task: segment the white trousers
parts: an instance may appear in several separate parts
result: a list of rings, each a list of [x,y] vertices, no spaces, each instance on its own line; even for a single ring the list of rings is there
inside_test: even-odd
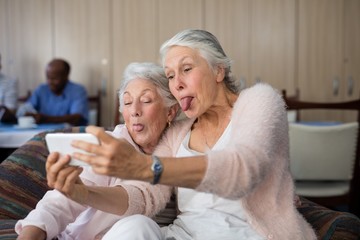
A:
[[[148,217],[141,215],[135,215],[127,217],[122,219],[115,223],[107,233],[103,236],[102,240],[159,240],[163,240],[162,236],[161,229],[155,221]]]

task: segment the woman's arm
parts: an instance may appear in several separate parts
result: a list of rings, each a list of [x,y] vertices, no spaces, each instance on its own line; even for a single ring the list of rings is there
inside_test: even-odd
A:
[[[207,167],[206,156],[197,156],[193,157],[158,157],[162,163],[164,171],[161,176],[159,183],[161,184],[180,187],[190,188],[195,189],[201,182],[205,175]],[[154,177],[153,171],[151,170],[152,160],[151,156],[145,156],[147,164],[144,175],[144,181],[152,182]]]
[[[85,131],[96,136],[101,142],[100,146],[80,141],[74,141],[74,146],[95,155],[76,153],[73,156],[90,164],[96,173],[106,175],[118,177],[124,179],[139,180],[148,182],[152,182],[154,175],[151,169],[152,161],[152,156],[137,152],[134,147],[124,139],[115,139],[104,132],[101,128],[90,126]],[[160,181],[161,184],[172,186],[177,186],[193,188],[199,185],[204,176],[206,169],[206,156],[199,156],[195,157],[184,158],[164,157],[160,157],[164,168]]]
[[[107,185],[103,186],[91,186],[83,184],[83,183],[79,176],[83,169],[73,166],[69,166],[70,156],[65,156],[61,157],[57,152],[50,154],[47,159],[46,166],[48,185],[57,190],[72,200],[80,204],[89,206],[102,211],[120,215],[124,214],[128,208],[128,195],[125,189],[119,186],[113,186],[111,187]],[[91,178],[95,178],[94,174],[87,172],[85,181],[93,185],[96,185]],[[108,179],[105,175],[103,178]]]
[[[18,235],[17,240],[41,240],[46,239],[46,232],[43,230],[35,226],[26,226],[20,231],[22,232]]]
[[[120,186],[112,187],[90,186],[86,186],[88,194],[87,198],[84,200],[84,204],[85,204],[99,210],[110,213],[118,215],[123,215],[127,211],[128,207],[128,196],[127,192],[124,188]]]

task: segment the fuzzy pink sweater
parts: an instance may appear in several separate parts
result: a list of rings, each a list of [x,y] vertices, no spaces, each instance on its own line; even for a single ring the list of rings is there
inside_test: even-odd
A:
[[[294,204],[294,186],[289,167],[289,146],[287,117],[284,102],[280,94],[269,85],[261,83],[242,91],[233,109],[232,118],[233,130],[230,144],[223,151],[210,151],[206,153],[207,159],[207,170],[204,178],[201,183],[196,189],[197,191],[206,192],[234,200],[238,199],[243,206],[250,223],[258,233],[268,239],[302,239],[307,240],[316,239],[315,233],[311,227],[298,212]],[[168,130],[155,152],[158,156],[175,156],[180,144],[194,122],[193,119],[181,121]]]

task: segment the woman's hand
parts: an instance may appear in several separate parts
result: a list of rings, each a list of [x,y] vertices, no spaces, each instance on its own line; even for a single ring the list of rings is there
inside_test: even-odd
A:
[[[85,131],[92,134],[99,139],[101,145],[92,144],[81,141],[74,141],[72,146],[86,151],[92,155],[87,154],[75,153],[74,156],[78,159],[88,163],[92,166],[94,172],[101,174],[118,177],[124,179],[132,179],[148,181],[152,179],[152,174],[150,170],[151,161],[150,157],[138,152],[129,142],[124,139],[116,139],[105,132],[103,128],[92,126],[88,126]]]
[[[46,235],[45,231],[35,226],[33,226],[27,225],[29,226],[25,226],[21,231],[21,232],[17,238],[17,240],[37,240],[46,239]]]
[[[79,176],[83,169],[79,167],[73,166],[68,165],[71,157],[67,155],[60,157],[59,153],[55,152],[48,155],[46,164],[47,180],[48,185],[52,188],[56,189],[62,193],[69,198],[77,202],[81,203],[85,203],[88,194],[86,186],[82,182]]]

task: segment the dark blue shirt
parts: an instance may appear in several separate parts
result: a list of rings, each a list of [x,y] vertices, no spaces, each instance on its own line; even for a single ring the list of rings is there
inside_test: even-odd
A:
[[[30,102],[35,109],[40,113],[51,116],[61,116],[71,114],[81,114],[82,118],[81,125],[87,125],[89,112],[88,105],[87,94],[86,90],[82,85],[74,83],[69,81],[66,85],[61,95],[55,95],[49,88],[48,84],[44,83],[37,87],[32,94],[28,102]]]

